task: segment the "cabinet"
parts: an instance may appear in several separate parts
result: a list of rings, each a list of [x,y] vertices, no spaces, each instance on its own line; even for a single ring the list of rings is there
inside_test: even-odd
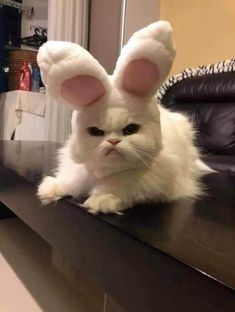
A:
[[[5,5],[0,5],[0,92],[7,91],[8,77],[8,52],[11,47],[20,47],[21,31],[21,12],[19,9]]]
[[[11,140],[15,131],[15,140],[44,140],[45,138],[46,120],[45,116],[46,110],[46,103],[47,99],[46,94],[35,92],[30,92],[22,90],[13,90],[15,91],[5,92],[0,94],[0,140]]]

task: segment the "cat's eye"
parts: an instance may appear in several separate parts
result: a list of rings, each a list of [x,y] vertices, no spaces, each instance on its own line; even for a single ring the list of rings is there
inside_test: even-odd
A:
[[[93,136],[104,136],[104,131],[96,127],[89,127],[87,130],[90,135]]]
[[[124,135],[131,135],[137,133],[139,131],[140,127],[138,124],[133,124],[135,123],[127,125],[123,130],[122,129]]]

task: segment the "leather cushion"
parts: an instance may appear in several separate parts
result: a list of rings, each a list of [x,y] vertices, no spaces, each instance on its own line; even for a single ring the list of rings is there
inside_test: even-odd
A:
[[[209,165],[212,169],[219,171],[231,171],[235,173],[235,157],[230,155],[206,155],[203,157],[203,161]]]
[[[235,102],[235,72],[226,72],[228,73],[210,74],[202,76],[198,76],[187,78],[179,82],[171,87],[164,96],[163,101],[164,103],[187,102],[194,103],[217,102]]]
[[[175,103],[174,105],[170,105],[170,109],[182,112],[189,117],[189,119],[193,122],[196,132],[196,145],[201,149],[203,153],[224,154],[231,155],[235,155],[235,103],[181,103],[179,104]]]
[[[200,147],[203,152],[208,153],[230,155],[235,155],[235,72],[229,72],[225,73],[219,73],[187,78],[177,83],[168,89],[162,100],[163,105],[175,111],[180,111],[186,114],[192,121],[197,132],[196,139],[196,144]]]

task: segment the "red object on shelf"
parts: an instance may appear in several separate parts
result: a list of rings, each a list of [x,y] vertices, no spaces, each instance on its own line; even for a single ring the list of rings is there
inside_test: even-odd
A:
[[[31,71],[28,64],[27,60],[25,60],[22,67],[21,66],[19,81],[18,88],[19,90],[23,90],[30,91],[31,87]]]

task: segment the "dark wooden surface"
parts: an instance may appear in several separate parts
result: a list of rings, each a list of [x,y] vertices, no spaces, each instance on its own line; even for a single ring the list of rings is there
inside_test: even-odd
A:
[[[0,203],[0,219],[4,219],[8,218],[15,217],[15,214],[7,207],[1,202]]]
[[[196,201],[181,201],[167,205],[153,204],[148,204],[132,208],[123,215],[90,215],[79,207],[79,202],[72,199],[64,199],[55,204],[42,207],[36,197],[36,186],[39,182],[43,174],[50,174],[55,167],[55,156],[58,145],[39,142],[11,142],[0,142],[0,200],[18,216],[48,242],[71,260],[81,270],[103,286],[122,305],[129,311],[192,311],[235,311],[235,175],[228,171],[210,175],[206,177],[204,182],[207,187],[207,196]]]

